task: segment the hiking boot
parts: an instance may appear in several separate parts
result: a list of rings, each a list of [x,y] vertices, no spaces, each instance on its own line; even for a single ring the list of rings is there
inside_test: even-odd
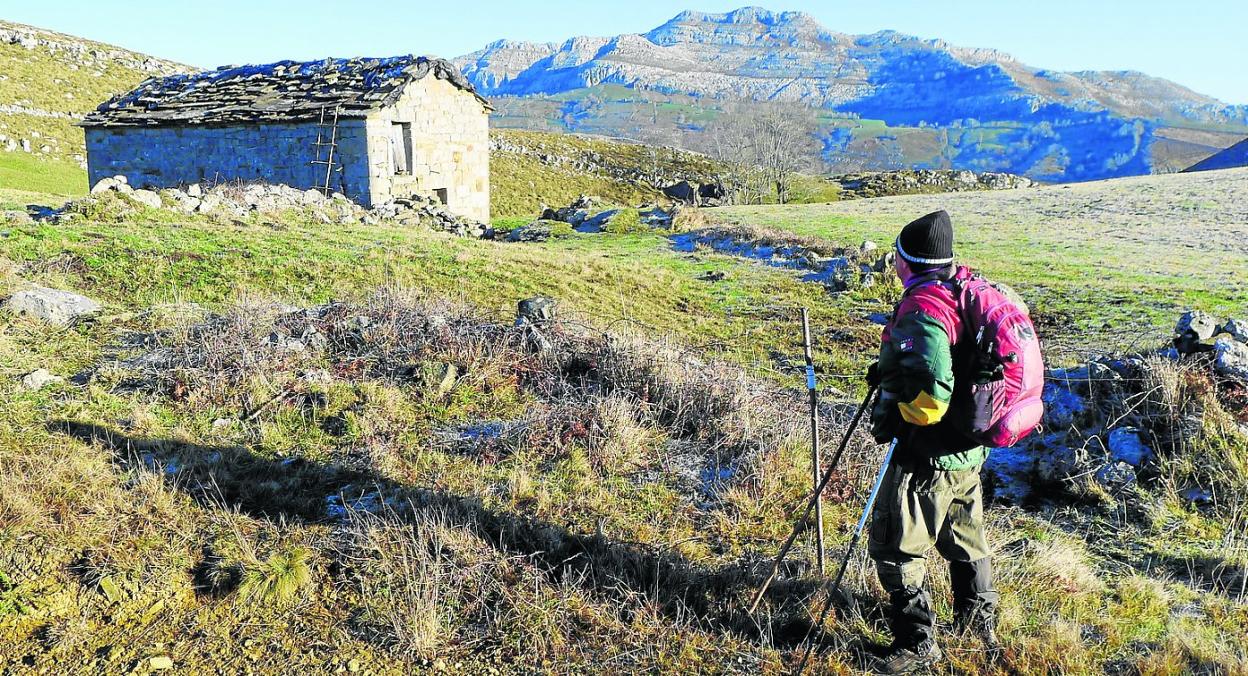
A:
[[[982,643],[985,649],[992,651],[1001,650],[1001,644],[996,632],[996,616],[981,611],[960,614],[955,618],[954,631],[960,635],[978,638]]]
[[[927,639],[917,644],[910,645],[895,643],[889,648],[888,652],[877,660],[874,669],[875,673],[888,675],[901,674],[908,674],[917,670],[933,666],[943,659],[943,655],[939,647],[934,640]]]

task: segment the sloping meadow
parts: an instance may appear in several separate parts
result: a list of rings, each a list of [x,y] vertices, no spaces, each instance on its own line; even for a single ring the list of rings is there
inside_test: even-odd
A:
[[[773,595],[773,617],[758,625],[742,611],[765,563],[756,544],[782,538],[809,482],[802,398],[723,364],[705,362],[679,346],[554,323],[514,326],[487,320],[471,308],[388,288],[365,300],[300,309],[247,300],[222,315],[182,308],[151,317],[154,330],[113,335],[101,359],[85,363],[52,403],[17,400],[27,419],[9,431],[3,509],[14,574],[5,582],[7,597],[35,604],[39,584],[68,595],[85,588],[72,608],[22,607],[5,633],[14,645],[42,645],[36,664],[99,652],[97,666],[147,660],[122,639],[162,618],[174,630],[188,631],[221,614],[241,613],[283,626],[279,644],[253,648],[261,664],[305,631],[334,637],[326,641],[374,666],[393,660],[467,660],[474,665],[540,662],[589,666],[590,656],[618,655],[624,668],[655,667],[697,645],[706,659],[755,667],[779,659],[772,643],[794,643],[814,586],[792,582]],[[225,636],[209,630],[199,643],[207,667],[232,653]],[[61,450],[36,464],[20,449],[37,445]],[[847,468],[869,473],[861,439]],[[829,408],[827,437],[835,435],[844,410]]]

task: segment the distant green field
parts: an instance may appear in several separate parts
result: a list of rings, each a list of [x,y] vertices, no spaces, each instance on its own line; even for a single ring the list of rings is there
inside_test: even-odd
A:
[[[39,158],[23,153],[9,153],[0,151],[0,188],[58,195],[72,195],[87,192],[87,179],[86,172],[76,165],[69,162]]]
[[[715,219],[751,226],[776,228],[851,245],[868,238],[886,246],[907,221],[939,208],[949,210],[955,224],[960,259],[1023,291],[1055,337],[1078,337],[1084,346],[1137,342],[1163,342],[1179,314],[1186,308],[1204,309],[1221,316],[1248,316],[1248,209],[1242,196],[1248,188],[1248,170],[1234,170],[1202,176],[1190,174],[1147,177],[1010,191],[908,196],[812,205],[773,207],[732,207],[715,210]]]

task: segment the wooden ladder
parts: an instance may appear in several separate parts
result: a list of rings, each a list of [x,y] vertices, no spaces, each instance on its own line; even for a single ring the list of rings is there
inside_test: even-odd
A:
[[[336,150],[339,113],[339,109],[335,107],[332,112],[332,122],[327,123],[328,117],[326,107],[321,107],[317,138],[315,145],[315,158],[312,162],[313,165],[325,165],[325,171],[324,184],[315,187],[327,197],[332,196],[332,177],[334,171],[342,171],[341,166],[335,167],[334,158]],[[325,159],[321,159],[324,153]]]

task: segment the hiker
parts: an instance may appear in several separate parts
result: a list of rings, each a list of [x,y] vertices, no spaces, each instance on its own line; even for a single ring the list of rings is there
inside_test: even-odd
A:
[[[956,378],[965,377],[954,364],[965,363],[957,344],[962,328],[954,279],[970,272],[954,266],[954,234],[949,214],[940,210],[905,225],[895,243],[895,268],[906,292],[883,332],[879,360],[869,369],[868,380],[880,388],[872,412],[872,435],[881,443],[899,440],[872,513],[868,552],[876,564],[879,580],[888,594],[893,642],[876,667],[883,673],[906,673],[938,662],[943,656],[934,636],[935,611],[925,586],[926,558],[933,546],[949,563],[957,630],[978,636],[989,650],[996,650],[995,613],[999,595],[994,588],[989,546],[985,536],[980,471],[988,450],[953,427],[949,409]]]

